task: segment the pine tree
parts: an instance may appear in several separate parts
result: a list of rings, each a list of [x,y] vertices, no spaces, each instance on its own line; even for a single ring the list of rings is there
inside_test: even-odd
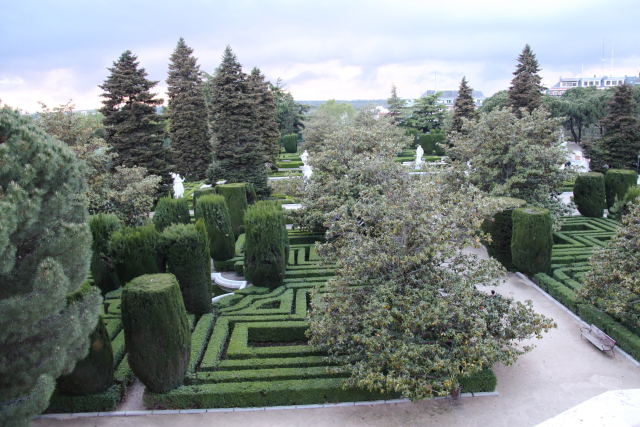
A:
[[[266,160],[261,135],[255,129],[254,122],[257,118],[255,100],[248,79],[231,48],[227,45],[221,63],[207,83],[209,121],[214,143],[214,152],[213,161],[207,171],[207,179],[210,184],[223,179],[229,183],[248,182],[253,184],[257,193],[262,196],[268,195]]]
[[[164,125],[159,118],[155,108],[163,103],[163,99],[158,99],[149,91],[159,82],[148,80],[145,68],[138,68],[137,56],[126,50],[109,70],[111,74],[100,87],[105,91],[101,96],[106,99],[102,101],[104,106],[98,111],[104,115],[103,123],[106,130],[105,140],[112,150],[119,156],[114,163],[114,167],[120,165],[128,167],[136,166],[145,167],[150,174],[161,176],[165,185],[171,182],[169,174],[171,167],[168,161],[169,157],[168,149],[164,148],[162,139]]]
[[[389,113],[388,115],[391,119],[391,123],[396,124],[400,124],[403,120],[402,116],[403,110],[406,106],[406,101],[400,98],[397,94],[397,90],[395,84],[392,83],[391,97],[387,99],[387,104],[389,109]]]
[[[636,169],[638,158],[640,154],[640,123],[635,113],[636,103],[633,97],[635,91],[629,84],[615,87],[613,97],[608,103],[608,115],[600,121],[605,129],[605,133],[599,144],[602,154],[602,160],[612,169]]]
[[[452,130],[461,133],[463,132],[462,127],[463,122],[462,119],[463,117],[467,119],[472,120],[477,117],[474,100],[472,95],[473,89],[467,85],[466,77],[463,77],[459,88],[458,93],[454,106],[452,122]]]
[[[5,106],[0,111],[0,234],[0,426],[28,425],[29,419],[46,408],[57,377],[72,370],[76,362],[87,355],[87,338],[97,324],[100,299],[100,290],[85,283],[91,255],[91,235],[87,221],[87,203],[85,195],[85,167],[65,144],[52,138],[35,125],[31,118]]]
[[[212,150],[208,128],[205,100],[202,88],[203,83],[197,59],[192,56],[193,49],[187,46],[183,38],[180,38],[170,60],[167,82],[169,99],[169,110],[168,115],[170,122],[169,129],[172,157],[176,172],[184,176],[188,181],[204,179],[207,167],[211,160]]]
[[[273,93],[270,87],[270,83],[266,81],[264,76],[256,66],[248,77],[249,89],[254,98],[255,112],[254,128],[257,134],[261,136],[263,148],[263,153],[267,161],[275,167],[280,153],[280,144],[279,140],[280,136],[278,122],[276,121],[277,109]]]
[[[529,45],[527,44],[518,58],[518,65],[513,75],[515,76],[512,81],[508,93],[509,105],[517,117],[521,118],[520,108],[525,108],[530,112],[542,105],[542,92],[544,88],[541,84],[541,77],[537,74],[540,70],[537,60]]]

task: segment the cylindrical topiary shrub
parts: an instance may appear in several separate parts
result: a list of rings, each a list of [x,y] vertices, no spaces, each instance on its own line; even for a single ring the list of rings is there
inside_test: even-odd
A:
[[[189,361],[191,335],[185,308],[178,283],[173,274],[156,274],[137,277],[124,288],[122,294],[121,307],[126,349],[128,353],[128,362],[133,372],[152,393],[163,393],[182,385]]]
[[[605,179],[605,185],[607,209],[611,208],[614,205],[616,197],[621,200],[624,196],[628,188],[637,184],[638,176],[635,171],[616,169],[610,169],[606,172]]]
[[[196,189],[193,194],[192,203],[193,201],[194,214],[197,213],[197,200],[201,197],[206,195],[217,194],[218,194],[215,188],[213,187],[206,187],[208,188],[204,188]]]
[[[73,396],[79,396],[100,393],[110,388],[113,384],[114,378],[113,355],[111,343],[108,332],[101,316],[95,328],[88,339],[89,354],[83,359],[77,362],[74,369],[70,374],[61,376],[57,380],[57,390],[64,395]]]
[[[209,254],[208,240],[205,229],[204,224],[200,223],[202,231],[192,224],[175,224],[166,228],[162,234],[164,252],[169,272],[177,278],[186,310],[191,313],[199,315],[211,312],[211,294],[210,290],[211,278],[211,264]]]
[[[210,257],[217,261],[223,261],[231,259],[235,256],[235,240],[230,218],[224,196],[220,195],[207,195],[200,198],[199,203],[199,207],[195,214],[196,220],[202,218],[204,221],[209,240]]]
[[[295,153],[297,152],[297,148],[298,138],[297,134],[288,134],[290,135],[285,135],[283,138],[283,143],[285,150],[286,153]]]
[[[252,283],[257,286],[268,287],[273,289],[282,285],[286,268],[285,247],[283,233],[287,233],[282,220],[282,211],[269,202],[259,202],[249,207],[245,216],[245,242],[244,275]]]
[[[104,295],[114,290],[118,289],[121,285],[113,265],[108,258],[108,244],[113,232],[120,229],[122,225],[118,217],[114,214],[97,214],[89,217],[88,223],[93,237],[92,248],[92,254],[90,270],[93,278],[94,285],[98,287]]]
[[[512,214],[513,225],[511,247],[513,264],[520,272],[531,275],[541,272],[550,273],[552,248],[553,244],[552,229],[552,221],[549,210],[534,207],[528,208],[515,208]]]
[[[605,206],[605,179],[603,174],[596,172],[591,172],[577,175],[573,189],[574,201],[580,214],[584,216],[597,218],[602,217]]]
[[[243,231],[243,223],[245,212],[248,206],[246,183],[234,183],[230,184],[217,185],[216,190],[225,198],[235,238],[237,238]]]
[[[497,260],[509,271],[514,270],[511,253],[512,225],[512,213],[515,208],[524,207],[527,201],[520,199],[505,197],[501,197],[505,204],[505,209],[497,213],[490,219],[484,221],[481,228],[483,232],[490,234],[491,238],[491,243],[487,242],[482,242],[487,249],[489,255]]]
[[[152,224],[135,228],[125,227],[114,231],[109,242],[109,256],[113,263],[120,282],[123,286],[131,280],[136,277],[146,274],[164,273],[166,269],[164,257],[160,243],[160,235]]]
[[[156,207],[153,218],[153,224],[160,233],[167,227],[173,224],[190,224],[190,219],[189,208],[187,199],[183,197],[175,199],[164,197],[159,200]]]

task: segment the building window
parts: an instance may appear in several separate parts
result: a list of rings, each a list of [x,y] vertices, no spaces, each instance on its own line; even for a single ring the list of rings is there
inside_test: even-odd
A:
[[[610,81],[606,81],[605,84],[607,86],[611,85],[610,84]]]

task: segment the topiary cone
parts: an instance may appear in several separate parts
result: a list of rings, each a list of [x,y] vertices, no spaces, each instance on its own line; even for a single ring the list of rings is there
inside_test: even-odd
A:
[[[535,274],[541,272],[550,273],[552,248],[553,244],[552,229],[552,222],[549,210],[531,207],[532,208],[518,208],[514,210],[512,216],[513,224],[511,245],[512,259],[514,266],[523,273],[528,274]]]
[[[121,306],[126,348],[128,353],[128,362],[133,372],[151,392],[158,393],[166,392],[183,384],[190,356],[190,333],[184,305],[177,280],[172,274],[143,275],[134,279],[123,289]]]

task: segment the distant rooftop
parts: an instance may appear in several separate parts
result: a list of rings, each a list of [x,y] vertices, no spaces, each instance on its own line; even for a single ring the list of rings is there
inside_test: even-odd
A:
[[[420,96],[425,97],[436,93],[441,92],[440,98],[451,98],[455,99],[458,95],[458,90],[446,90],[438,91],[432,90],[428,90]],[[473,99],[486,98],[481,91],[473,90],[472,94]]]

